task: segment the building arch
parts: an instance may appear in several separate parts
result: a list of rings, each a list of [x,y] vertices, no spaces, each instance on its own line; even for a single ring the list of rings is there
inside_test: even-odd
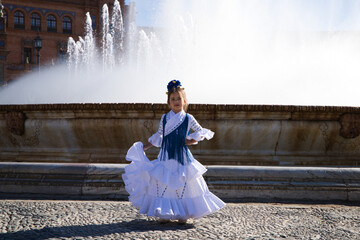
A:
[[[30,29],[34,31],[41,31],[42,25],[43,16],[41,12],[37,11],[32,11],[29,13],[30,19]]]
[[[46,22],[46,31],[49,32],[57,32],[58,28],[59,18],[58,18],[56,13],[51,13],[53,12],[49,13],[45,16]]]
[[[13,17],[14,29],[23,29],[24,31],[26,22],[27,15],[25,11],[21,9],[14,9],[13,12]]]
[[[62,32],[65,34],[71,34],[73,33],[74,21],[73,17],[67,14],[66,14],[64,15],[63,15],[61,19],[62,21]]]

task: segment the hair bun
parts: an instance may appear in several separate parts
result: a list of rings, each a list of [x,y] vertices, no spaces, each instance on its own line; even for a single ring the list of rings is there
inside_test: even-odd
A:
[[[169,82],[167,86],[167,87],[168,92],[166,93],[170,92],[172,88],[178,88],[182,86],[180,81],[178,80],[173,80]]]

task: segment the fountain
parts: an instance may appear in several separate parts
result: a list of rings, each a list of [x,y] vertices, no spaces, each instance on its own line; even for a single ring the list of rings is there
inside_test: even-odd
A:
[[[131,22],[125,31],[118,0],[114,2],[114,10],[110,12],[106,4],[102,10],[102,29],[99,41],[95,44],[89,15],[86,20],[85,35],[77,40],[69,39],[69,56],[68,67],[71,71],[64,75],[64,71],[61,67],[43,73],[43,77],[37,80],[32,75],[1,90],[0,104],[19,104],[97,102],[144,102],[163,103],[162,90],[168,79],[180,78],[187,87],[191,103],[214,104],[269,104],[292,105],[360,106],[356,89],[360,71],[356,63],[360,61],[359,23],[357,3],[346,2],[349,6],[322,3],[276,0],[257,1],[245,0],[240,1],[230,0],[223,1],[215,0],[208,1],[198,0],[189,3],[182,0],[172,2],[162,0],[154,23],[155,28],[148,30],[137,29]],[[13,93],[25,88],[21,97]],[[147,85],[146,91],[140,87],[145,81]],[[51,83],[47,82],[49,78],[54,79]],[[26,82],[31,82],[31,87],[27,86]]]
[[[182,79],[190,100],[189,112],[203,125],[217,132],[214,139],[194,147],[192,151],[196,158],[209,167],[207,179],[214,192],[230,199],[242,197],[266,198],[283,197],[298,199],[308,197],[314,199],[360,201],[359,178],[360,109],[356,89],[360,72],[357,66],[360,59],[360,42],[357,25],[351,27],[351,31],[339,31],[340,26],[318,22],[325,17],[301,2],[280,0],[267,1],[247,0],[197,0],[190,3],[179,0],[162,2],[154,30],[137,30],[132,22],[125,30],[117,0],[111,12],[104,4],[102,17],[103,27],[98,47],[91,26],[91,17],[87,14],[84,37],[68,40],[68,65],[43,71],[41,77],[28,76],[0,90],[0,158],[3,163],[0,172],[6,181],[0,191],[24,191],[21,186],[12,183],[40,177],[37,190],[46,192],[49,185],[60,184],[56,194],[66,194],[61,187],[72,181],[76,186],[72,194],[94,194],[102,189],[105,196],[123,190],[119,176],[123,172],[124,155],[133,142],[146,140],[157,128],[160,117],[167,110],[164,86],[172,78]],[[355,5],[344,22],[356,22],[357,9]],[[307,16],[299,16],[297,9],[307,8]],[[153,149],[148,152],[149,158],[156,158],[157,151]],[[17,94],[23,86],[21,97]],[[23,162],[15,166],[12,162]],[[30,77],[32,86],[27,85]],[[334,18],[340,17],[334,11]]]

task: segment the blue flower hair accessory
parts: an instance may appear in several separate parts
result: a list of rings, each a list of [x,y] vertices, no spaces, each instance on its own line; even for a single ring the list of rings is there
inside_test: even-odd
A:
[[[166,95],[167,94],[171,91],[172,88],[181,88],[183,90],[185,89],[180,87],[182,87],[182,86],[180,81],[178,80],[173,80],[169,82],[167,86],[168,93],[167,91]]]

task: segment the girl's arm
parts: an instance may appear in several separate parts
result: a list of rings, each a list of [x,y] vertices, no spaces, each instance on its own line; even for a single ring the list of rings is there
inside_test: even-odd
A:
[[[193,133],[189,134],[186,138],[187,140],[191,140],[187,142],[186,140],[185,144],[187,145],[187,143],[191,144],[195,144],[199,141],[206,139],[208,140],[212,138],[214,134],[211,130],[204,128],[203,129],[193,116],[189,114],[190,118],[190,129],[194,131]]]
[[[151,148],[152,147],[154,146],[149,142],[147,144],[143,145],[143,150],[145,151]]]
[[[187,146],[195,144],[198,142],[196,140],[192,139],[185,139],[185,145],[189,145]]]
[[[162,139],[163,129],[163,118],[166,116],[164,115],[163,115],[160,121],[159,127],[158,131],[154,134],[148,139],[148,143],[143,145],[143,150],[145,151],[149,149],[154,146],[159,147],[160,147]]]

